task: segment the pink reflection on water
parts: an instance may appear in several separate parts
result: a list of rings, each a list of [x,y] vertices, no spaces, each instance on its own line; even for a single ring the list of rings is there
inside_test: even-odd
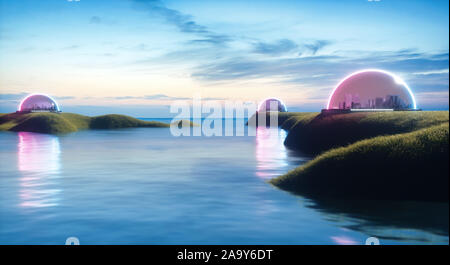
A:
[[[343,236],[332,236],[331,238],[336,244],[341,245],[356,245],[359,243],[353,239],[349,237]]]
[[[286,132],[278,128],[274,128],[258,127],[256,131],[256,158],[257,162],[256,175],[261,178],[265,180],[278,176],[279,174],[278,170],[286,166],[287,164],[287,153],[284,144],[284,140],[286,136]]]
[[[58,205],[60,189],[56,187],[56,179],[58,178],[60,170],[60,149],[58,137],[50,135],[40,134],[25,132],[18,132],[19,139],[18,144],[18,168],[22,175],[20,179],[20,197],[21,201],[20,206],[25,207],[48,207]]]

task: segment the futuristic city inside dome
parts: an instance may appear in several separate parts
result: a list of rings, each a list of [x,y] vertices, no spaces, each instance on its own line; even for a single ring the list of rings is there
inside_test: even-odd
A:
[[[20,112],[58,112],[61,110],[56,102],[56,101],[49,96],[42,94],[32,94],[23,99],[19,105],[18,110]]]
[[[372,69],[370,70],[365,70],[354,73],[342,80],[331,94],[328,102],[327,109],[338,109],[342,110],[349,109],[384,109],[403,110],[416,109],[416,104],[414,96],[408,86],[403,80],[391,73],[381,70]]]

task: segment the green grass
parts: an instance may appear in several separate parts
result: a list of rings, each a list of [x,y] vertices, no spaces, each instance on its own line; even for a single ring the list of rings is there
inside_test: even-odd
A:
[[[298,117],[308,116],[313,114],[314,113],[300,112],[279,112],[277,113],[278,117],[278,126],[282,126],[286,121],[291,120],[291,118]],[[257,112],[250,117],[246,125],[253,124],[257,126],[258,126],[258,115],[265,115],[266,117],[266,125],[270,125],[270,112]],[[314,114],[317,115],[317,113]]]
[[[23,131],[45,133],[49,133],[54,134],[72,132],[79,130],[75,125],[63,117],[56,114],[51,115],[47,115],[43,113],[37,113],[27,118],[20,122],[17,122],[17,125],[14,126],[9,130],[14,131]]]
[[[60,113],[61,116],[70,122],[79,130],[89,129],[92,118],[90,117],[78,114],[70,113]]]
[[[285,146],[316,156],[313,160],[284,175],[270,181],[273,185],[293,192],[318,198],[360,199],[415,200],[448,201],[449,117],[449,111],[434,111],[374,112],[325,115],[314,113],[294,114],[285,120],[281,127],[289,131],[285,141]]]
[[[129,116],[113,114],[91,117],[70,113],[26,113],[24,114],[14,113],[8,114],[0,114],[0,131],[4,130],[13,131],[23,131],[55,134],[75,132],[75,131],[87,129],[111,129],[137,127],[168,127],[171,125],[165,123],[148,121],[143,121]]]
[[[303,113],[293,113],[295,114],[289,116],[280,124],[282,129],[288,130],[289,131],[300,122],[305,123],[309,122],[310,121],[315,118],[318,114],[319,113],[313,112],[307,112]]]
[[[348,146],[330,150],[318,156],[306,164],[277,178],[270,180],[270,183],[276,186],[296,193],[313,197],[321,197],[355,199],[418,200],[423,201],[448,201],[449,147],[449,122],[442,122],[445,118],[442,113],[431,114],[424,112],[407,114],[371,115],[360,121],[363,126],[396,122],[389,131],[406,130],[412,130],[436,123],[440,124],[412,132],[386,136],[381,136],[357,142]],[[448,111],[446,116],[448,120]]]
[[[361,140],[383,135],[392,135],[400,133],[410,132],[435,125],[438,125],[449,121],[449,111],[419,111],[415,112],[411,111],[398,111],[394,112],[362,113],[355,113],[332,115],[328,115],[313,114],[301,116],[294,116],[286,120],[284,128],[289,130],[288,136],[286,137],[285,144],[289,148],[301,150],[303,152],[316,155],[324,151],[354,143]]]
[[[142,127],[168,127],[169,125],[164,123],[151,121],[144,121],[131,117],[123,115],[113,114],[104,115],[91,118],[90,125],[90,129],[112,129],[121,128]]]

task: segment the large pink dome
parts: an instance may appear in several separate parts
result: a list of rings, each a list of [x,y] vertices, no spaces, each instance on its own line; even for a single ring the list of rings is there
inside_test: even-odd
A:
[[[352,74],[339,83],[330,96],[327,107],[327,109],[416,109],[416,103],[413,95],[410,89],[405,82],[393,74],[382,70],[364,70]]]

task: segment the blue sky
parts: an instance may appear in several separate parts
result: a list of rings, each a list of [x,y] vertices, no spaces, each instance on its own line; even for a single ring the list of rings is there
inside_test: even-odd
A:
[[[138,116],[168,116],[168,104],[176,100],[185,100],[200,94],[205,99],[256,101],[275,96],[284,100],[291,110],[307,111],[319,110],[325,106],[329,93],[342,78],[355,71],[367,68],[381,68],[401,76],[415,93],[419,107],[426,109],[448,109],[449,75],[449,25],[448,1],[357,0],[343,1],[204,1],[89,0],[71,1],[64,0],[28,1],[0,0],[0,112],[13,112],[17,103],[26,93],[39,92],[50,94],[58,100],[63,110],[93,115],[116,112]]]

